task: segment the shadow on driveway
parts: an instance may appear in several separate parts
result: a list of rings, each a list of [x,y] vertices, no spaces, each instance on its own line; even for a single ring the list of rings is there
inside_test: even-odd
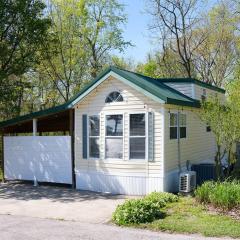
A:
[[[31,200],[48,199],[52,201],[63,202],[86,201],[100,199],[123,199],[126,198],[122,195],[115,195],[107,193],[101,193],[86,191],[82,191],[74,189],[64,186],[50,186],[42,185],[35,187],[30,183],[16,182],[8,182],[0,185],[0,199],[9,199],[24,200],[26,201]]]
[[[56,186],[41,186],[35,187],[30,184],[24,184],[16,182],[8,182],[4,184],[0,184],[0,214],[4,215],[23,216],[53,219],[71,220],[88,223],[101,223],[108,222],[111,218],[113,211],[116,209],[117,205],[123,203],[125,199],[125,196],[99,193],[86,191],[80,191],[69,188]]]

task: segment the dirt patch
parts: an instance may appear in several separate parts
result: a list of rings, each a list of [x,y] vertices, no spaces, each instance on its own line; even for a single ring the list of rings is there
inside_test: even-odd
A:
[[[215,206],[208,204],[210,205],[204,205],[208,211],[212,214],[216,215],[219,214],[229,216],[236,220],[240,220],[240,208],[234,208],[230,210],[224,210],[219,208],[213,207]]]

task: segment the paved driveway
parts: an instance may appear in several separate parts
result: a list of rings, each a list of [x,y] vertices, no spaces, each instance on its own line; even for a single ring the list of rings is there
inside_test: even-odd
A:
[[[118,195],[101,194],[83,191],[78,191],[60,187],[47,187],[45,186],[35,187],[25,184],[8,184],[0,184],[0,224],[1,240],[40,240],[44,239],[53,240],[73,240],[77,239],[86,240],[160,240],[221,240],[218,238],[205,238],[201,236],[193,235],[170,234],[158,232],[152,232],[140,229],[124,228],[114,226],[110,224],[106,224],[110,219],[112,213],[117,205],[125,200],[123,196]],[[223,238],[226,240],[229,238]]]
[[[5,183],[7,184],[0,184],[0,214],[7,214],[21,216],[56,219],[61,220],[71,220],[88,223],[103,223],[109,221],[116,206],[124,201],[124,196],[118,195],[102,194],[84,191],[79,191],[63,187],[43,186],[34,187],[28,184]]]
[[[221,238],[206,238],[201,236],[195,235],[170,234],[166,233],[158,232],[153,232],[145,230],[140,229],[126,228],[122,228],[110,225],[105,224],[83,223],[76,222],[70,221],[63,221],[48,219],[42,219],[29,217],[13,216],[0,215],[0,233],[1,231],[0,239],[3,240],[73,240],[232,240],[228,238],[219,239]]]

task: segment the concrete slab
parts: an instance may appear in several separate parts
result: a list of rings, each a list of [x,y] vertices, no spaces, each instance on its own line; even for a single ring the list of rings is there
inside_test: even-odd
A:
[[[63,187],[43,186],[34,187],[30,184],[8,183],[0,184],[0,214],[6,214],[24,216],[53,219],[64,220],[70,220],[88,223],[103,223],[108,222],[111,218],[112,213],[115,209],[117,205],[122,203],[126,198],[120,195],[103,194],[85,191],[79,191],[72,189]]]

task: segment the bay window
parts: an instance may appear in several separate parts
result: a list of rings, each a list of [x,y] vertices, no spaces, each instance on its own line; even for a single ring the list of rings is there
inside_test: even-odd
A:
[[[123,155],[123,115],[121,114],[116,114],[112,115],[106,115],[105,134],[105,156],[106,158],[117,159],[122,159]]]
[[[145,114],[143,113],[139,114],[130,114],[130,131],[129,135],[130,139],[130,143],[129,145],[130,147],[129,152],[130,150],[130,159],[145,159],[145,151],[146,137]]]
[[[89,157],[95,158],[99,158],[100,156],[99,146],[100,136],[100,129],[99,116],[95,115],[93,116],[89,116]]]

